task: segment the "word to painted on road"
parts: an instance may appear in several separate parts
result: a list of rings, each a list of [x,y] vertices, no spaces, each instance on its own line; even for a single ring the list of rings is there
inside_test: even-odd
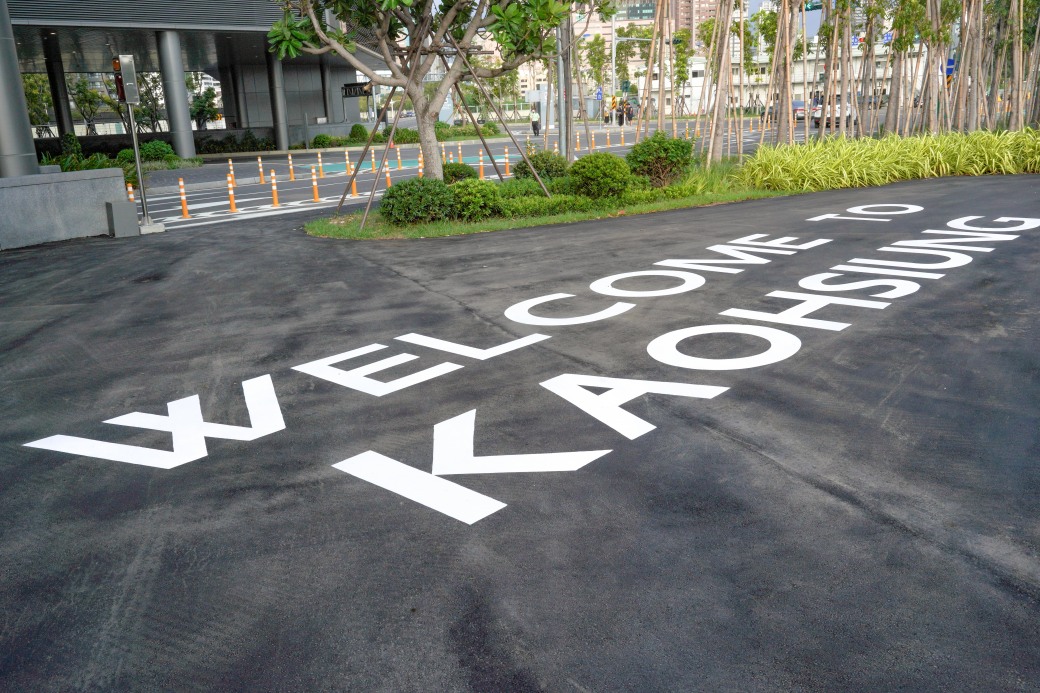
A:
[[[976,254],[994,251],[990,244],[1018,239],[1016,232],[1040,228],[1040,218],[1000,217],[978,224],[979,216],[967,216],[947,221],[945,229],[926,229],[919,238],[898,241],[876,250],[884,256],[855,258],[798,281],[800,291],[776,290],[765,297],[793,303],[779,312],[746,308],[728,308],[719,315],[745,321],[683,327],[651,339],[645,350],[654,361],[688,371],[728,371],[763,367],[786,360],[801,350],[802,340],[791,331],[769,325],[840,332],[851,324],[812,316],[833,304],[878,311],[891,302],[834,296],[845,291],[869,290],[871,299],[897,299],[918,292],[922,281],[943,279],[944,271],[971,264]],[[447,479],[452,475],[575,471],[609,453],[610,449],[530,454],[478,456],[473,448],[477,409],[472,409],[434,425],[431,472],[422,471],[369,449],[331,466],[338,470],[470,525],[504,508],[505,504]],[[266,374],[241,383],[251,425],[242,427],[205,421],[198,394],[167,403],[167,415],[133,412],[104,422],[171,433],[172,451],[57,434],[25,444],[30,447],[169,470],[207,456],[206,438],[252,441],[286,429],[271,376]],[[715,257],[691,259],[667,259],[654,263],[655,269],[621,273],[595,280],[588,288],[597,295],[621,299],[643,299],[695,291],[706,283],[705,274],[741,274],[748,265],[762,265],[832,241],[823,237],[801,242],[795,237],[770,238],[755,233],[707,248]],[[564,372],[539,384],[630,441],[655,430],[655,425],[624,409],[623,405],[649,394],[712,400],[730,388],[681,382],[653,381]],[[401,352],[350,370],[339,365],[390,347],[375,343],[294,367],[296,371],[376,397],[385,397],[464,368],[448,360],[393,380],[379,380],[375,375],[421,357]],[[520,301],[503,311],[507,319],[520,325],[559,328],[608,320],[638,307],[637,303],[619,300],[594,312],[564,317],[541,317],[535,309],[576,295],[555,293]],[[478,348],[410,332],[394,338],[399,342],[478,361],[496,358],[552,338],[538,332],[489,348]],[[678,349],[699,337],[719,334],[749,335],[762,341],[764,348],[756,354],[722,358],[689,355],[693,348]],[[816,216],[807,221],[888,223],[896,216],[921,212],[923,207],[905,204],[873,204]],[[661,277],[671,284],[664,288],[632,290],[618,286],[630,278]]]

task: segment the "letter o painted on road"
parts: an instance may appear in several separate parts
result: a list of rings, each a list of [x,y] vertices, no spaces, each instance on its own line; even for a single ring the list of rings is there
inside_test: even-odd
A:
[[[700,275],[692,273],[672,270],[650,270],[630,272],[614,275],[597,280],[590,285],[590,289],[600,294],[619,297],[649,297],[673,295],[696,289],[705,284],[705,279]],[[681,279],[682,283],[671,288],[652,290],[627,290],[615,288],[613,284],[618,281],[629,278],[642,276],[658,276],[673,277]]]
[[[849,208],[845,211],[855,214],[864,215],[897,215],[914,213],[923,211],[923,207],[915,205],[901,204],[873,204]],[[877,211],[868,211],[876,208],[888,208]]]
[[[756,325],[730,324],[721,324],[686,328],[667,333],[653,340],[647,347],[647,351],[650,356],[661,363],[687,369],[719,371],[726,370],[736,370],[759,367],[785,360],[799,351],[801,344],[799,338],[792,334],[775,328]],[[769,342],[770,346],[767,350],[752,356],[725,359],[705,358],[689,356],[678,351],[677,347],[679,343],[689,338],[702,335],[724,333],[745,334],[759,337]]]

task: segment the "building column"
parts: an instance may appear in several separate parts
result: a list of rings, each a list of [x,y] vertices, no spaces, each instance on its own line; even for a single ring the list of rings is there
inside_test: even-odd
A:
[[[232,123],[237,124],[239,119],[236,107],[237,103],[235,91],[236,87],[230,66],[222,63],[219,67],[219,80],[221,88],[221,97],[223,113],[226,128],[232,128]]]
[[[327,59],[327,55],[320,55],[320,67],[321,87],[323,96],[324,114],[329,125],[335,122],[331,99],[332,77],[332,70]]]
[[[176,31],[158,31],[157,36],[160,67],[169,127],[174,151],[182,158],[190,158],[196,155],[185,81],[185,73],[181,56],[181,45],[179,35]]]
[[[0,0],[0,94],[5,95],[0,100],[0,177],[12,177],[40,173],[32,136],[32,129],[27,109],[18,62],[15,39],[6,0]]]
[[[266,52],[267,71],[275,144],[277,150],[288,150],[289,142],[286,113],[287,113],[282,66],[281,62],[270,52]]]
[[[65,77],[63,61],[57,36],[52,34],[48,29],[41,29],[41,35],[44,47],[46,68],[59,136],[74,132],[74,122]]]

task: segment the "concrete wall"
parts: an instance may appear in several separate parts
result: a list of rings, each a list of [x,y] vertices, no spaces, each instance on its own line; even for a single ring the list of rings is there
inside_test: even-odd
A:
[[[48,242],[109,234],[109,225],[104,202],[125,202],[127,198],[122,171],[118,169],[96,170],[0,178],[0,251]]]

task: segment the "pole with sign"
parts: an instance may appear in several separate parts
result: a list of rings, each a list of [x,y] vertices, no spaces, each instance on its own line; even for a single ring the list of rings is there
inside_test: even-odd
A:
[[[140,104],[140,91],[137,81],[134,57],[130,55],[120,55],[112,60],[113,69],[118,101],[127,105],[136,170],[141,197],[143,216],[141,227],[142,233],[159,232],[164,230],[163,225],[153,223],[149,215],[145,184],[142,169],[134,110],[134,106]]]

